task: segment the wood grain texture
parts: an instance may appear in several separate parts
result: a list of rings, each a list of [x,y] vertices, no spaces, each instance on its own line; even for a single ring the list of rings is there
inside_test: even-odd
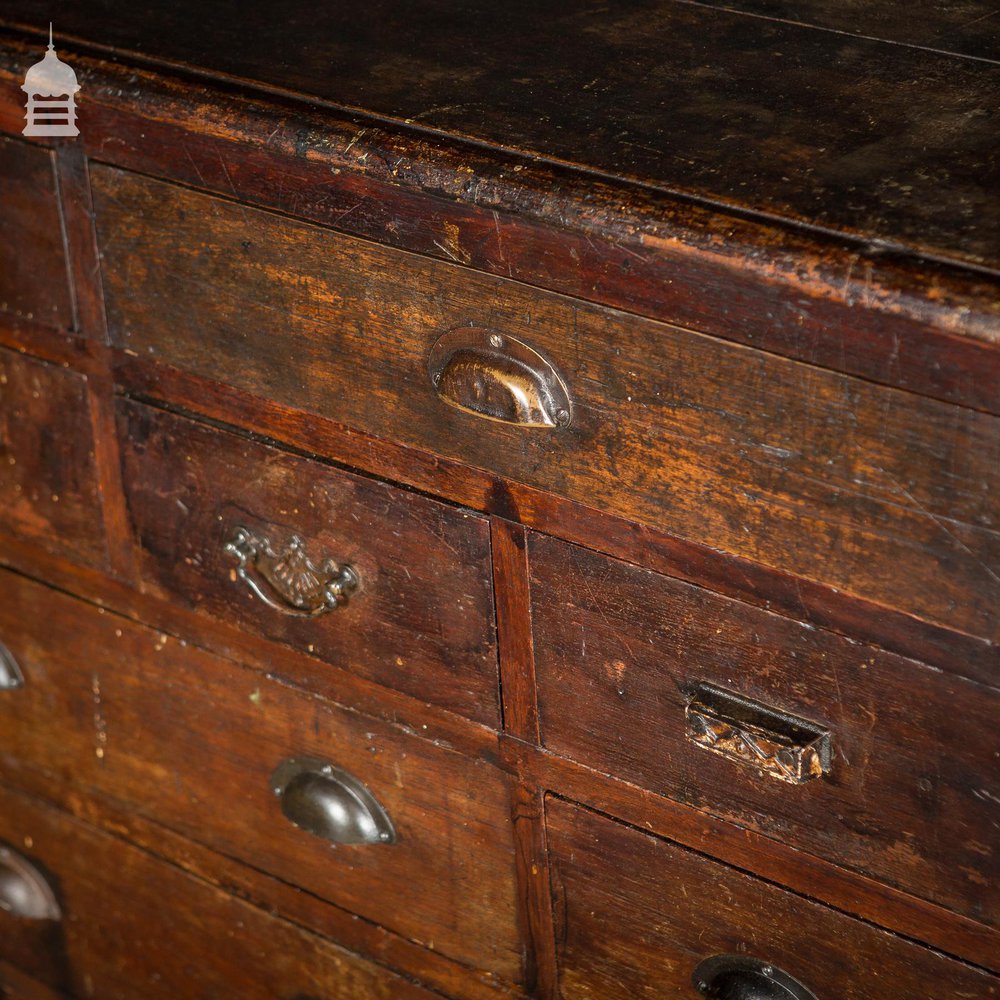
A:
[[[560,960],[560,986],[563,999],[632,1000],[636,997],[665,1000],[696,995],[690,978],[701,960],[717,954],[746,954],[775,964],[821,996],[851,1000],[892,1000],[904,996],[937,1000],[984,999],[1000,995],[1000,980],[825,908],[695,854],[559,800],[547,799],[547,828],[554,869],[554,911]]]
[[[258,908],[112,837],[9,788],[0,788],[0,838],[52,874],[64,919],[45,928],[51,940],[49,954],[31,954],[22,949],[25,922],[0,911],[0,957],[13,966],[34,966],[60,994],[122,1000],[188,997],[293,999],[314,996],[337,1000],[416,1000],[436,995]],[[0,989],[4,996],[43,996],[20,991],[25,981],[0,965]]]
[[[512,983],[521,975],[521,955],[516,928],[515,871],[507,785],[500,771],[402,729],[302,693],[160,633],[133,624],[11,574],[3,574],[0,634],[24,673],[25,685],[0,701],[0,771],[16,784],[22,772],[52,773],[81,790],[105,794],[196,841],[252,865],[462,963],[485,969]],[[338,848],[288,823],[270,786],[271,772],[284,758],[303,756],[318,757],[348,771],[366,785],[389,813],[398,834],[395,844]]]
[[[182,65],[419,127],[730,206],[860,235],[867,239],[997,266],[997,215],[991,112],[996,110],[998,68],[987,63],[670,0],[537,6],[522,0],[501,7],[478,0],[457,12],[439,0],[399,5],[380,0],[358,10],[333,6],[318,13],[312,5],[224,4],[207,13],[191,0],[182,0],[167,17],[156,5],[107,3],[94,10],[66,13],[61,31],[139,61]],[[48,10],[39,0],[24,0],[10,20],[44,29]],[[199,23],[195,36],[182,26]]]
[[[148,592],[170,597],[203,613],[349,668],[360,675],[492,725],[499,725],[498,683],[488,526],[481,518],[373,480],[353,475],[148,407],[124,402],[119,410],[127,503],[140,552],[141,587]],[[345,605],[314,619],[295,618],[263,604],[236,575],[236,562],[224,549],[239,525],[269,538],[278,552],[298,535],[317,566],[327,557],[351,566],[361,580]]]
[[[86,129],[78,141],[98,160],[175,179],[445,260],[461,259],[485,271],[663,320],[888,384],[996,412],[1000,406],[1000,353],[995,350],[1000,309],[996,277],[978,273],[763,218],[727,213],[638,185],[627,185],[454,139],[446,143],[406,125],[358,121],[357,116],[258,94],[249,102],[235,90],[72,54],[71,58],[86,87]],[[23,114],[21,79],[36,50],[22,42],[0,36],[0,130],[18,131]]]
[[[71,299],[63,230],[56,185],[54,158],[52,152],[6,136],[0,136],[0,309],[60,329],[72,329],[74,325],[73,304]]]
[[[708,593],[698,588],[534,534],[529,542],[532,600],[542,737],[548,748],[773,837],[994,925],[1000,921],[995,885],[1000,872],[992,835],[1000,816],[997,800],[995,720],[1000,710],[1000,693]],[[691,688],[710,683],[767,706],[810,720],[831,733],[834,757],[831,774],[799,786],[786,785],[744,764],[705,751],[686,738],[685,709]]]
[[[990,640],[1000,639],[999,598],[1000,420],[692,334],[379,247],[115,170],[96,168],[93,172],[113,342],[248,391],[574,499],[768,565]],[[574,422],[566,431],[538,433],[475,418],[440,404],[424,370],[428,350],[443,331],[469,324],[495,329],[547,352],[566,379],[574,404]]]
[[[107,560],[99,482],[95,465],[95,442],[90,418],[88,382],[86,377],[0,347],[0,525],[54,551],[68,554],[92,566],[107,566]]]

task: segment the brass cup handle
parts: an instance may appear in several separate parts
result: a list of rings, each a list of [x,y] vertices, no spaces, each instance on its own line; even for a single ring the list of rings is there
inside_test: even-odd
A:
[[[238,525],[224,548],[225,553],[237,561],[236,575],[268,606],[285,614],[296,617],[314,618],[342,606],[359,585],[359,577],[352,567],[327,558],[317,565],[306,555],[304,542],[294,535],[283,549],[275,549],[268,538]]]
[[[0,642],[0,691],[7,690],[12,690],[22,687],[24,683],[24,676],[12,654],[4,645]]]
[[[467,327],[453,330],[439,338],[431,349],[428,359],[428,373],[440,399],[452,406],[488,419],[530,427],[565,428],[572,422],[572,406],[566,385],[555,367],[535,349],[512,337],[488,330]]]
[[[285,759],[271,775],[271,789],[280,798],[283,815],[296,826],[316,836],[337,844],[390,844],[396,841],[396,832],[388,814],[367,788],[355,777],[322,759],[306,757]]]
[[[766,961],[739,955],[717,955],[700,962],[692,976],[692,984],[700,994],[713,1000],[819,1000],[812,992],[788,974]]]
[[[0,910],[20,919],[53,921],[61,919],[61,911],[54,892],[44,875],[33,863],[9,846],[0,844]]]

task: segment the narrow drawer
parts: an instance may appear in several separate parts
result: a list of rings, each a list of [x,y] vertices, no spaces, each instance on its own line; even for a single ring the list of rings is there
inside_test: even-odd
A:
[[[0,771],[14,783],[26,771],[109,796],[192,839],[267,872],[458,961],[515,982],[521,971],[515,914],[514,851],[505,778],[496,768],[384,723],[279,684],[242,667],[11,574],[0,574],[0,636],[24,683],[0,693]],[[341,842],[364,834],[365,842]]]
[[[96,567],[105,567],[107,560],[102,510],[95,459],[86,376],[0,348],[0,530],[35,542],[54,552]]]
[[[678,1000],[703,996],[728,997],[787,996],[788,1000],[898,1000],[903,997],[934,1000],[985,999],[1000,995],[996,978],[682,848],[550,797],[546,811],[549,851],[553,866],[553,890],[561,997],[600,1000]],[[751,988],[755,977],[763,975],[776,979],[786,976],[810,993]]]
[[[763,563],[978,636],[1000,640],[1000,419],[472,271],[375,245],[115,169],[97,166],[93,173],[111,333],[117,346],[253,393]],[[549,426],[517,426],[446,405],[443,396],[496,415],[552,421]]]
[[[15,139],[0,135],[0,315],[6,313],[60,329],[70,329],[74,326],[62,222],[57,196],[53,152]]]
[[[1000,706],[998,692],[663,576],[539,535],[529,540],[534,645],[543,744],[550,749],[702,809],[991,924],[997,923],[996,827],[1000,817],[996,737]]]
[[[140,850],[19,793],[0,786],[0,848],[17,853],[0,854],[0,873],[24,887],[29,901],[38,901],[48,888],[50,909],[42,920],[0,907],[0,995],[44,996],[41,992],[17,992],[26,980],[15,971],[24,969],[62,995],[118,1000],[157,998],[214,998],[288,1000],[322,996],[326,1000],[429,1000],[432,995],[398,976],[243,901]]]
[[[399,489],[138,404],[124,402],[119,413],[127,501],[140,551],[143,590],[169,597],[204,614],[292,646],[378,682],[493,726],[499,721],[498,686],[488,524],[485,519]]]

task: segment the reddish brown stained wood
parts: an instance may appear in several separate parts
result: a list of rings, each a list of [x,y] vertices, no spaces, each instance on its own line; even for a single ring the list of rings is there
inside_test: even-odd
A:
[[[19,969],[5,961],[0,960],[0,994],[7,1000],[62,1000],[62,995],[27,975]]]
[[[29,354],[42,361],[70,368],[82,374],[91,376],[97,373],[110,371],[112,354],[107,347],[74,334],[54,330],[36,322],[13,316],[13,314],[0,312],[0,346],[24,354]]]
[[[519,914],[525,946],[525,965],[524,988],[528,995],[546,1000],[557,1000],[558,994],[554,930],[550,903],[551,893],[544,824],[544,793],[522,781],[519,776],[511,776],[509,780],[519,889]]]
[[[624,192],[593,177],[579,178],[551,168],[475,148],[450,149],[426,137],[370,125],[258,97],[245,112],[230,94],[74,55],[73,61],[87,88],[85,143],[97,159],[171,177],[305,217],[445,259],[454,240],[475,267],[746,342],[793,357],[994,411],[1000,394],[1000,353],[988,345],[996,340],[996,289],[991,279],[843,245],[681,203],[670,204],[640,188]],[[0,68],[0,129],[19,132],[23,113],[20,76],[35,50],[4,40]]]
[[[678,535],[992,641],[1000,640],[1000,577],[990,568],[1000,560],[1000,418],[965,410],[495,279],[352,240],[328,232],[105,167],[93,171],[112,340],[119,346],[382,436],[651,525],[667,524]],[[441,403],[426,372],[427,353],[442,332],[468,325],[497,330],[545,352],[566,380],[573,403],[573,423],[564,430],[533,431],[475,417]]]
[[[104,342],[107,338],[106,324],[87,161],[82,145],[74,141],[64,141],[57,145],[54,152],[61,214],[66,235],[66,244],[76,318],[75,329],[80,335]]]
[[[0,348],[0,498],[0,524],[6,531],[18,533],[58,553],[65,553],[92,566],[106,566],[107,560],[99,485],[95,463],[95,444],[90,419],[88,382],[85,376]]]
[[[147,592],[170,597],[188,607],[353,670],[363,676],[494,726],[500,721],[488,525],[481,518],[367,478],[356,476],[148,407],[124,402],[119,412],[127,503],[140,555],[141,588]],[[317,568],[328,559],[351,566],[360,582],[346,604],[316,618],[295,617],[264,604],[237,575],[236,560],[225,548],[241,526],[268,540],[278,554],[297,536]]]
[[[3,574],[0,636],[24,672],[24,686],[0,701],[0,770],[15,784],[26,770],[55,773],[84,793],[89,789],[114,797],[140,813],[220,852],[241,860],[456,960],[488,971],[514,984],[522,973],[516,924],[515,864],[507,784],[498,770],[386,723],[303,694],[180,642],[9,574]],[[273,768],[289,757],[318,757],[346,770],[368,787],[392,819],[398,837],[392,845],[335,846],[288,823],[269,784]]]
[[[396,975],[265,912],[143,852],[24,795],[0,788],[0,837],[52,873],[64,918],[51,928],[55,939],[47,975],[54,977],[53,987],[75,996],[142,998],[202,995],[292,999],[318,995],[335,1000],[416,1000],[434,995]],[[0,910],[0,954],[14,967],[30,959],[16,947],[16,920]],[[0,984],[7,977],[0,967]]]
[[[190,411],[219,421],[243,425],[265,435],[392,480],[449,497],[465,506],[503,517],[716,590],[799,619],[873,643],[961,675],[996,685],[1000,662],[1000,649],[995,645],[930,623],[881,605],[851,597],[828,587],[681,539],[660,528],[638,525],[590,505],[572,502],[516,483],[501,482],[490,474],[354,430],[335,421],[301,412],[181,371],[171,366],[138,360],[118,350],[115,361],[115,380],[139,396],[170,400]]]
[[[743,829],[694,809],[541,750],[504,737],[501,744],[503,766],[522,774],[525,780],[654,833],[667,837],[730,865],[754,873],[770,881],[892,931],[926,943],[949,954],[999,972],[1000,931],[815,857],[782,845],[749,829]]]
[[[748,955],[776,965],[818,995],[854,1000],[896,1000],[901,996],[954,1000],[967,997],[985,998],[1000,995],[1000,981],[986,973],[954,961],[671,844],[552,798],[546,804],[546,825],[554,871],[554,909],[560,964],[561,997],[630,1000],[638,995],[665,1000],[695,995],[691,975],[701,961],[715,955]]]
[[[194,876],[271,913],[275,913],[358,954],[407,975],[450,996],[459,995],[470,1000],[492,1000],[521,993],[487,973],[460,964],[288,884],[217,853],[137,814],[135,810],[104,796],[84,795],[70,785],[41,772],[22,771],[18,775],[20,789],[118,838],[122,838]]]
[[[64,235],[57,192],[54,160],[52,152],[0,135],[0,310],[60,329],[71,329],[74,324],[64,242]]]
[[[1000,811],[991,791],[996,771],[995,726],[1000,710],[999,693],[715,595],[708,592],[532,533],[529,548],[539,710],[543,744],[558,753],[824,857],[995,926],[1000,918],[994,886],[1000,874],[993,837]],[[830,774],[796,787],[778,781],[750,766],[706,751],[686,736],[685,709],[695,685],[709,683],[766,706],[804,718],[830,732],[833,755]]]
[[[533,659],[526,538],[523,527],[494,517],[491,521],[491,542],[494,572],[493,576],[496,605],[504,731],[532,743],[538,742],[538,722]]]

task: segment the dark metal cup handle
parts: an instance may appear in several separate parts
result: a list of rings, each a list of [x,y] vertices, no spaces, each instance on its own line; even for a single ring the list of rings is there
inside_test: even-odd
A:
[[[12,690],[22,687],[24,683],[24,677],[12,653],[0,642],[0,691],[7,690]]]
[[[275,549],[268,538],[238,525],[223,551],[237,561],[236,574],[264,604],[287,615],[310,618],[317,617],[343,605],[359,585],[359,577],[352,567],[327,558],[317,565],[306,555],[304,542],[294,535],[282,549]]]
[[[700,994],[713,1000],[819,1000],[814,994],[791,976],[766,961],[737,955],[716,955],[700,963],[692,975],[692,983]]]
[[[392,844],[396,839],[396,831],[386,811],[364,785],[350,774],[321,759],[308,757],[286,759],[275,770],[271,777],[272,792],[281,799],[282,812],[294,825],[312,834],[337,844]]]
[[[0,910],[20,919],[53,921],[61,919],[61,911],[54,892],[43,873],[31,862],[9,846],[0,844]]]

